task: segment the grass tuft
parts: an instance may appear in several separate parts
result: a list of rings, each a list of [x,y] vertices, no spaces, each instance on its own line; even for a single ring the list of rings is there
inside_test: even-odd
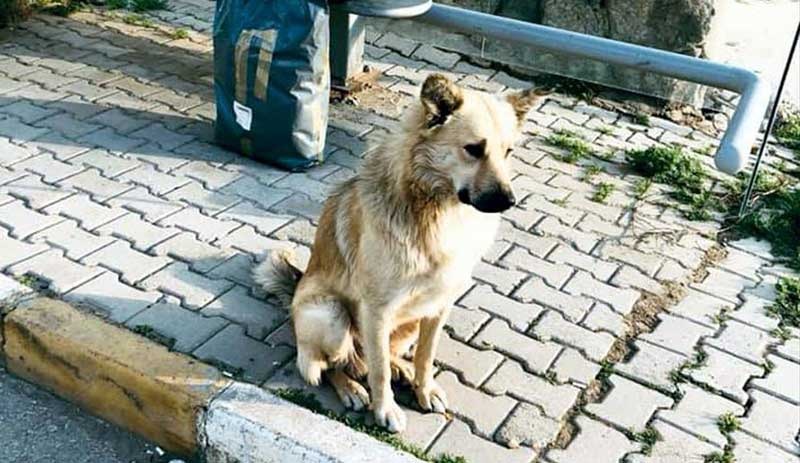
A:
[[[559,130],[545,138],[547,142],[568,152],[560,157],[562,161],[572,164],[593,154],[592,150],[588,143],[577,134],[567,130]]]
[[[781,122],[775,127],[774,134],[779,141],[786,146],[794,150],[800,150],[800,111],[786,116],[785,116]]]
[[[435,463],[468,463],[463,457],[444,454],[432,457],[422,448],[404,441],[396,435],[374,425],[367,425],[362,417],[355,418],[350,416],[344,416],[338,415],[326,409],[312,393],[299,389],[283,388],[272,391],[275,395],[319,414],[340,422],[357,431],[365,433],[400,450],[408,453],[424,461]]]
[[[767,308],[767,312],[780,319],[783,329],[781,336],[789,336],[788,330],[784,330],[786,326],[800,328],[800,278],[796,278],[785,276],[780,279],[776,285],[777,296],[775,302]]]
[[[720,432],[724,435],[728,435],[738,430],[741,424],[738,418],[731,412],[728,412],[724,414],[719,416],[717,420],[717,426]]]
[[[177,40],[189,38],[189,33],[186,29],[180,28],[179,28],[172,31],[171,36],[172,38]]]
[[[606,182],[602,182],[597,185],[596,190],[590,199],[595,202],[605,204],[607,200],[610,195],[617,188],[613,184]]]
[[[632,434],[634,441],[642,444],[641,452],[645,455],[649,455],[652,453],[652,449],[655,443],[663,439],[659,432],[655,428],[647,426],[642,432]]]

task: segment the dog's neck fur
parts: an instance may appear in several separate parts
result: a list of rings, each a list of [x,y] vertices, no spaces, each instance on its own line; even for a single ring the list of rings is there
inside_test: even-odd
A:
[[[402,245],[421,253],[434,266],[444,258],[439,247],[438,233],[443,216],[465,206],[458,201],[451,181],[429,166],[435,149],[415,125],[419,123],[412,112],[404,130],[387,138],[364,162],[361,193],[367,213],[383,219],[384,231],[400,241]]]

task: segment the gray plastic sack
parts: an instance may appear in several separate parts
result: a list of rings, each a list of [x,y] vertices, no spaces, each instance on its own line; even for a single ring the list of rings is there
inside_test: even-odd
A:
[[[217,114],[215,134],[218,143],[252,158],[292,171],[304,170],[322,162],[327,124],[330,83],[328,58],[329,52],[328,10],[326,1],[290,0],[217,0],[213,34],[214,48],[214,80]]]

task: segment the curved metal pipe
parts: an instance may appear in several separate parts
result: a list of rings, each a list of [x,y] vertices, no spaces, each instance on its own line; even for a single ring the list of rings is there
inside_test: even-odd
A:
[[[718,169],[733,175],[743,169],[746,165],[772,93],[772,89],[767,81],[751,71],[744,69],[680,54],[578,33],[435,3],[426,14],[413,19],[436,26],[469,34],[476,34],[530,46],[557,54],[593,59],[733,91],[741,95],[740,101],[723,137],[715,157],[715,163]]]

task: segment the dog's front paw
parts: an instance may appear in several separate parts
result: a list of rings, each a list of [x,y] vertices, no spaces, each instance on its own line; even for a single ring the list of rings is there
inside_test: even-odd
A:
[[[405,431],[407,420],[405,413],[396,403],[393,399],[390,399],[374,406],[374,414],[377,424],[385,428],[389,431],[395,433],[399,433]]]
[[[447,399],[446,394],[442,388],[434,381],[429,381],[427,384],[416,386],[415,391],[419,405],[424,411],[431,411],[444,414],[447,408]]]

